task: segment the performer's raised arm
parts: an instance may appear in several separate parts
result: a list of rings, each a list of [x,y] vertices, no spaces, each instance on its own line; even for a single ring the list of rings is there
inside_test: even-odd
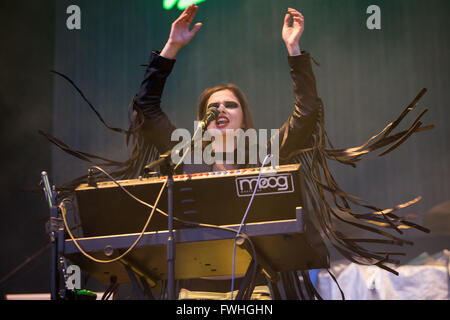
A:
[[[297,151],[308,146],[313,132],[317,122],[320,105],[320,100],[317,93],[316,83],[311,64],[311,58],[309,53],[300,50],[300,40],[305,27],[305,20],[302,14],[295,9],[289,8],[287,13],[284,18],[284,22],[282,30],[282,37],[289,55],[288,60],[291,70],[291,76],[293,81],[293,85],[295,102],[295,108],[291,116],[283,125],[280,129],[280,161],[285,162],[289,162],[291,157]]]
[[[169,76],[175,63],[175,57],[179,50],[191,41],[195,34],[200,28],[202,24],[197,22],[190,31],[190,25],[196,14],[198,7],[194,5],[190,5],[173,23],[171,29],[170,35],[165,46],[161,52],[156,51],[152,51],[148,67],[141,85],[140,90],[134,101],[134,108],[141,112],[144,116],[144,134],[147,144],[156,146],[159,153],[163,153],[172,147],[171,135],[175,128],[166,115],[160,107],[161,102],[161,98],[167,77]]]
[[[287,49],[289,53],[289,56],[297,56],[301,54],[300,45],[300,39],[303,33],[304,29],[304,18],[302,14],[298,11],[292,8],[288,8],[288,13],[286,13],[284,20],[284,24],[282,30],[282,38],[285,43]]]
[[[195,16],[199,6],[194,5],[190,5],[179,17],[179,18],[172,23],[171,32],[168,40],[160,55],[168,59],[175,59],[176,55],[180,49],[189,43],[193,38],[202,25],[201,22],[196,23],[190,31],[190,26]]]

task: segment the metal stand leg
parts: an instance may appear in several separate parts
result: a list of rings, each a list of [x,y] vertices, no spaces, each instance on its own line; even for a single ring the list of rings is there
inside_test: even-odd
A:
[[[249,300],[254,290],[255,284],[254,280],[261,269],[259,265],[257,266],[256,267],[256,273],[255,275],[253,271],[255,264],[255,262],[253,258],[250,264],[247,269],[247,271],[242,283],[241,284],[239,291],[236,297],[236,300]]]
[[[53,241],[52,239],[51,256],[51,289],[50,287],[51,295],[51,300],[57,300],[58,298],[59,284],[58,261],[58,251],[56,239],[54,239]]]
[[[273,281],[267,277],[266,278],[268,281],[269,288],[271,291],[272,299],[275,300],[281,300],[282,298],[282,297],[278,288],[277,281]]]
[[[125,265],[125,268],[131,281],[133,288],[138,297],[139,300],[144,300],[144,295],[142,289],[139,284],[134,273],[128,265]]]
[[[171,171],[168,176],[168,216],[169,214],[168,221],[168,228],[169,234],[167,242],[167,252],[168,274],[168,282],[167,286],[168,292],[168,300],[175,300],[175,278],[174,280],[175,274],[175,248],[173,228],[173,185],[174,183],[172,173]]]
[[[281,272],[281,279],[283,288],[286,296],[286,300],[298,300],[298,298],[297,293],[293,284],[292,281],[290,272],[286,272]]]
[[[140,284],[135,274],[129,265],[124,265],[125,268],[131,281],[133,288],[137,295],[139,300],[154,300],[154,298],[150,288],[147,281],[144,276],[139,276]]]
[[[144,276],[143,278],[141,275],[140,279],[143,289],[144,293],[148,298],[150,300],[155,300],[147,281]]]
[[[253,292],[255,286],[254,283],[256,277],[264,268],[264,271],[272,283],[273,291],[275,290],[279,277],[278,273],[274,270],[268,262],[266,258],[259,253],[257,248],[256,248],[257,269],[255,274],[253,274],[254,278],[252,276],[255,260],[253,258],[247,270],[246,275],[236,298],[238,300],[246,299],[250,299]],[[251,247],[246,238],[240,238],[237,242],[238,246],[246,250],[250,254],[254,253]],[[274,293],[279,297],[279,292],[277,289]]]

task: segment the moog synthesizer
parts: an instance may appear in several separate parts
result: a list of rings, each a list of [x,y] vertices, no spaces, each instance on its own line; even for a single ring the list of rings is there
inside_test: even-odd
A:
[[[251,168],[246,169],[178,175],[174,176],[173,194],[174,198],[174,217],[187,221],[219,225],[225,225],[240,224],[256,186],[260,168]],[[94,187],[84,183],[76,189],[76,195],[84,236],[89,237],[140,232],[148,219],[151,209],[141,204],[129,196],[113,181],[97,182]],[[282,165],[275,171],[268,167],[264,168],[252,205],[245,223],[296,219],[296,207],[301,206],[302,178],[300,164]],[[145,178],[117,181],[120,185],[141,200],[153,205],[162,186],[167,177],[150,177]],[[146,231],[158,231],[167,230],[167,218],[156,211]],[[167,213],[167,189],[160,200],[157,207]],[[175,229],[186,228],[185,224],[174,222]]]

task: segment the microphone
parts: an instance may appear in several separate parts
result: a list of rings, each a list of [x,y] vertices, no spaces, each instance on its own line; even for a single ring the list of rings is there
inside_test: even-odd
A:
[[[42,171],[41,176],[42,180],[41,180],[44,186],[43,190],[44,190],[45,197],[48,203],[50,208],[52,208],[53,204],[52,203],[52,193],[49,181],[47,172],[46,171]]]
[[[218,108],[214,107],[209,107],[202,121],[201,122],[203,131],[204,130],[205,130],[211,122],[217,118],[220,112],[219,112]]]
[[[218,108],[214,107],[210,107],[205,114],[201,122],[200,123],[202,127],[202,131],[204,131],[211,122],[217,118],[220,112],[219,112]],[[144,173],[148,174],[153,168],[161,166],[161,165],[167,160],[171,161],[170,156],[172,152],[172,150],[170,150],[160,156],[160,159],[153,162],[149,164],[144,167]],[[196,134],[195,133],[190,142],[190,145],[193,145],[195,142],[195,138]],[[177,152],[182,149],[178,149],[180,150],[176,150],[176,153]],[[198,126],[198,129],[200,129],[200,126]]]

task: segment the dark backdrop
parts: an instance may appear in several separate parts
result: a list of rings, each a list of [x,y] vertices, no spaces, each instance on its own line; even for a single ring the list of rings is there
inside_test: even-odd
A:
[[[49,292],[49,250],[45,251],[13,275],[10,272],[37,253],[49,242],[45,231],[45,223],[49,214],[42,196],[29,190],[37,189],[42,169],[52,172],[50,145],[37,134],[38,129],[51,130],[52,106],[52,80],[50,72],[53,65],[54,25],[53,1],[2,1],[0,5],[0,84],[1,136],[2,146],[1,150],[0,199],[0,279],[5,279],[10,273],[12,276],[0,286],[0,293],[29,292]]]
[[[449,24],[446,15],[450,8],[449,1],[398,0],[394,1],[337,0],[272,1],[264,0],[209,0],[201,4],[196,20],[205,23],[191,44],[180,52],[174,71],[168,80],[163,98],[163,108],[177,126],[192,130],[198,97],[204,88],[224,82],[235,82],[246,93],[258,128],[278,128],[292,112],[292,88],[281,31],[283,16],[288,6],[301,10],[306,18],[306,29],[301,43],[302,49],[309,51],[321,65],[314,68],[320,95],[325,104],[326,126],[335,147],[358,146],[393,120],[424,86],[430,90],[419,105],[430,108],[424,122],[436,124],[436,129],[416,135],[394,152],[385,157],[362,163],[355,169],[331,163],[332,169],[344,190],[362,197],[382,207],[389,207],[421,195],[424,199],[412,208],[404,211],[419,213],[419,223],[430,208],[449,199],[450,190],[448,105],[449,71]],[[2,228],[1,277],[46,242],[43,221],[33,221],[46,214],[42,199],[35,195],[16,192],[14,188],[30,188],[38,181],[40,170],[49,170],[52,182],[59,184],[86,172],[87,166],[45,143],[36,133],[37,128],[46,128],[73,148],[124,160],[127,154],[123,137],[104,128],[73,88],[61,79],[48,74],[48,70],[53,68],[72,77],[110,125],[124,127],[128,124],[127,105],[138,89],[150,51],[162,49],[170,30],[170,24],[179,14],[178,10],[164,11],[160,0],[59,1],[36,4],[28,1],[15,2],[2,11],[7,27],[2,29],[7,50],[1,50],[2,71],[1,94],[3,130],[7,143],[3,157]],[[409,260],[423,251],[435,252],[444,248],[449,239],[438,235],[426,235],[412,231],[406,235],[417,242],[415,247],[406,249],[409,254],[403,261]],[[44,280],[30,280],[33,273],[25,270],[10,281],[9,291],[47,291]],[[66,7],[77,3],[82,13],[81,30],[67,30],[66,25]],[[382,13],[382,30],[366,29],[367,7],[373,4],[379,5]],[[48,257],[42,256],[33,263],[46,280],[45,265]]]

